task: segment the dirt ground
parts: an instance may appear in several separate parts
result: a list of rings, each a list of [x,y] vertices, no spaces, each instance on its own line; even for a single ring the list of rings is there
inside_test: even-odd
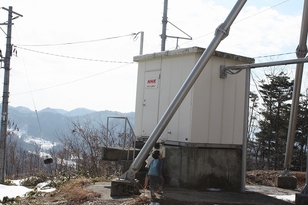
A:
[[[299,192],[305,184],[306,172],[290,172],[297,177],[298,183],[297,190],[292,190],[282,189],[275,187],[275,178],[277,175],[282,173],[282,171],[266,171],[256,170],[247,172],[246,179],[246,188],[250,190],[245,193],[217,191],[207,191],[199,192],[195,190],[189,190],[180,188],[168,187],[169,186],[164,187],[164,195],[155,195],[157,196],[155,201],[160,205],[236,205],[242,204],[249,205],[270,205],[274,204],[285,205],[291,205],[295,203],[291,201],[283,201],[269,196],[270,194],[281,195],[291,195]],[[111,182],[98,182],[84,188],[89,190],[87,200],[80,202],[74,202],[69,199],[66,194],[58,191],[51,193],[44,193],[40,195],[34,196],[30,199],[24,199],[18,204],[41,205],[45,204],[52,205],[75,205],[79,204],[86,205],[100,205],[104,204],[111,205],[148,205],[151,203],[149,190],[140,189],[141,195],[125,197],[110,197]]]
[[[282,173],[282,171],[266,170],[252,170],[254,171],[250,171],[246,172],[246,184],[255,184],[269,186],[275,186],[275,177],[280,174]],[[306,172],[289,172],[297,178],[297,188],[300,189],[305,185],[306,176]]]

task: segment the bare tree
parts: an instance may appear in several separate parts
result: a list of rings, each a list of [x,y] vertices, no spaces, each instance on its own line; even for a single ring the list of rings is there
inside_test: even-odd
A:
[[[77,171],[92,176],[97,176],[102,173],[103,163],[101,158],[102,154],[102,148],[113,144],[113,141],[108,138],[106,127],[102,123],[93,121],[89,120],[91,119],[81,120],[76,118],[74,119],[70,119],[70,125],[68,133],[63,133],[58,134],[59,139],[64,147],[62,152],[59,152],[59,157],[61,157],[61,161],[64,162],[64,160],[68,163],[74,164]]]

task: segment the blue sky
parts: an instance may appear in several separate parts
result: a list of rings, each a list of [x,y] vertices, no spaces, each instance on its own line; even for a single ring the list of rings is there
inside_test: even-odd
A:
[[[268,7],[272,7],[277,11],[286,15],[301,15],[302,13],[303,8],[304,0],[256,0],[249,0],[245,3],[245,7],[251,6],[256,7],[259,9],[262,8]],[[220,5],[224,5],[225,7],[229,8],[233,7],[236,1],[228,0],[214,0],[215,3]]]
[[[24,106],[34,110],[40,110],[47,107],[71,110],[80,107],[96,110],[111,110],[125,112],[135,111],[135,102],[137,78],[137,63],[133,63],[133,57],[139,54],[140,38],[130,34],[144,31],[144,54],[160,51],[161,45],[160,35],[162,30],[163,0],[135,0],[131,1],[123,0],[106,1],[98,0],[81,1],[71,0],[62,1],[58,0],[51,1],[31,0],[2,0],[0,7],[7,7],[12,6],[14,11],[24,16],[14,20],[12,44],[17,45],[18,55],[11,58],[10,93],[10,106]],[[248,0],[232,26],[228,37],[222,41],[217,50],[251,57],[267,56],[262,58],[255,58],[257,62],[296,58],[294,53],[298,44],[300,31],[302,10],[304,1],[296,0]],[[197,46],[206,48],[213,38],[214,32],[218,25],[223,22],[236,2],[229,0],[194,0],[188,1],[180,0],[169,0],[168,9],[168,20],[191,36],[193,41],[179,40],[179,48]],[[183,36],[184,35],[168,23],[167,28],[167,35]],[[0,31],[0,48],[4,54],[6,37],[4,33]],[[175,49],[177,42],[173,39],[167,39],[166,50]],[[7,11],[1,9],[0,14],[0,23],[7,21]],[[304,73],[303,87],[308,85],[304,82],[308,74]],[[3,81],[3,73],[0,73],[0,80]],[[6,26],[0,27],[6,32]]]

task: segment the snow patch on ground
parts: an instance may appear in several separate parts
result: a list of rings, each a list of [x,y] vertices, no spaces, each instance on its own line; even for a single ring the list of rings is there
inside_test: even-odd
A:
[[[9,185],[4,185],[0,184],[0,200],[1,200],[6,196],[10,198],[16,197],[18,196],[22,197],[26,195],[25,194],[33,190],[26,187],[20,185],[20,181],[22,180],[12,180],[13,183],[17,185],[16,186],[12,185],[8,186]],[[51,192],[56,190],[57,189],[48,187],[49,182],[42,182],[44,183],[39,183],[36,187],[38,191],[43,192]]]

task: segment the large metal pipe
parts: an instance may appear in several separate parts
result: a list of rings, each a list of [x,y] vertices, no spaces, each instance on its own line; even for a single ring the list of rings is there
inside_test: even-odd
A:
[[[224,22],[218,27],[216,31],[215,36],[208,47],[204,52],[192,70],[180,89],[171,103],[156,126],[143,147],[138,155],[131,165],[128,171],[121,176],[120,177],[121,179],[134,180],[136,172],[138,171],[149,153],[156,142],[166,127],[181,104],[199,76],[221,41],[228,35],[228,32],[232,24],[247,0],[238,0]]]
[[[260,63],[250,64],[246,64],[231,66],[225,66],[224,69],[227,70],[237,70],[250,68],[254,68],[267,67],[281,65],[286,65],[293,64],[304,63],[308,62],[308,58],[300,57],[302,58],[286,60],[278,61],[268,62]]]
[[[249,106],[249,102],[250,84],[250,69],[247,69],[246,72],[245,89],[245,93],[244,112],[244,116],[243,137],[242,153],[242,157],[241,184],[241,192],[245,192],[246,191],[245,187],[246,175],[247,157],[247,148],[248,122]]]
[[[303,70],[303,63],[298,63],[296,67],[296,71],[295,75],[293,92],[292,97],[291,111],[290,113],[289,126],[287,140],[287,145],[285,158],[284,167],[287,170],[289,170],[291,165],[291,161],[293,153],[294,139],[295,135],[296,125],[298,110],[299,100],[301,85]],[[306,56],[307,52],[307,47],[306,42],[307,42],[308,20],[308,0],[305,0],[304,4],[302,17],[301,32],[299,42],[299,44],[296,50],[296,53],[298,58],[302,58]]]

